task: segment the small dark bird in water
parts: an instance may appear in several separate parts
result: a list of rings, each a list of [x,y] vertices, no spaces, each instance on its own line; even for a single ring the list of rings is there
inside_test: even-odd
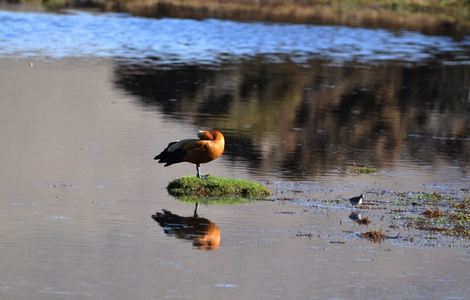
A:
[[[350,198],[349,200],[352,206],[352,207],[361,205],[363,200],[363,194],[362,194],[359,196]]]
[[[200,164],[209,162],[218,158],[224,151],[224,135],[219,131],[214,130],[210,131],[198,131],[198,139],[186,139],[179,141],[169,143],[167,147],[159,154],[154,159],[161,163],[165,163],[165,167],[169,166],[176,163],[187,162],[195,164],[197,172],[197,177],[201,177]]]

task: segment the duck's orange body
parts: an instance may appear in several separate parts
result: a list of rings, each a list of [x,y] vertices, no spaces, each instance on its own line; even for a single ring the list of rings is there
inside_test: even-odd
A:
[[[170,143],[161,153],[153,158],[160,163],[165,163],[165,167],[180,162],[188,162],[196,164],[198,177],[200,177],[200,164],[209,162],[216,159],[221,156],[224,151],[224,147],[225,143],[223,134],[219,131],[214,130],[210,131],[199,131],[198,135],[199,139],[187,139]]]
[[[162,214],[160,211],[151,217],[162,226],[166,234],[173,235],[178,238],[192,240],[195,247],[199,249],[207,250],[211,250],[219,248],[221,239],[221,235],[220,230],[216,224],[205,218],[198,217],[196,213],[193,217],[184,217],[174,214],[164,209]]]

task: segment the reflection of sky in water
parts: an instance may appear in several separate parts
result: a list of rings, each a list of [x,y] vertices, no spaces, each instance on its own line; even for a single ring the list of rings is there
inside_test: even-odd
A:
[[[58,58],[69,56],[91,56],[104,57],[115,56],[129,58],[155,57],[167,62],[216,63],[224,57],[238,57],[262,54],[288,54],[299,60],[309,57],[320,57],[338,60],[359,60],[363,61],[386,60],[420,61],[447,52],[460,52],[459,61],[470,61],[469,53],[470,39],[468,35],[462,42],[457,42],[448,37],[428,36],[413,32],[402,32],[398,34],[389,31],[332,26],[297,25],[253,23],[241,23],[228,21],[210,20],[200,21],[176,19],[153,19],[133,17],[123,14],[108,14],[96,15],[85,13],[76,13],[63,15],[34,13],[0,12],[0,55],[43,55]]]

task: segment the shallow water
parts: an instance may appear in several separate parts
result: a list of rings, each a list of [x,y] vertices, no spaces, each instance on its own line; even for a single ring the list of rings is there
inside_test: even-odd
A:
[[[115,299],[208,298],[227,299],[278,298],[301,299],[347,298],[466,298],[470,291],[467,283],[469,258],[468,241],[459,244],[460,248],[405,246],[388,242],[375,245],[354,235],[363,230],[349,219],[350,209],[341,206],[317,210],[308,203],[292,203],[279,200],[227,206],[200,206],[199,215],[219,227],[221,243],[217,249],[206,251],[197,248],[189,235],[166,233],[150,216],[164,209],[183,217],[192,217],[194,206],[171,198],[164,189],[170,179],[195,173],[193,165],[182,164],[164,168],[151,160],[170,140],[194,136],[197,129],[217,126],[227,135],[227,150],[223,157],[201,168],[205,173],[269,181],[277,199],[283,198],[276,190],[299,188],[320,199],[333,199],[372,190],[417,191],[437,191],[464,197],[469,184],[470,111],[468,49],[465,43],[442,37],[429,37],[405,33],[425,40],[411,50],[394,52],[388,45],[382,49],[399,62],[372,55],[360,56],[371,47],[355,36],[364,32],[386,37],[392,33],[344,28],[247,24],[213,21],[156,20],[133,18],[123,15],[50,15],[1,12],[1,22],[20,22],[23,32],[3,29],[0,35],[0,141],[0,237],[0,298],[77,299]],[[348,33],[354,46],[365,49],[336,55],[308,46],[315,37],[298,38],[305,29],[314,36],[322,29]],[[203,26],[211,43],[189,51],[183,42],[190,35],[179,28]],[[171,31],[159,34],[176,39],[146,49],[157,41],[142,33],[165,25]],[[379,174],[359,176],[349,173],[354,163],[378,166]],[[270,43],[245,41],[246,36],[273,29]],[[96,23],[108,29],[103,39],[87,39]],[[288,41],[296,40],[297,44],[282,48],[279,33]],[[37,36],[52,36],[40,43],[28,27],[37,28]],[[128,27],[127,39],[111,34]],[[242,38],[226,36],[235,26]],[[225,47],[227,42],[243,46],[241,50]]]
[[[466,36],[458,41],[446,36],[428,36],[411,31],[393,32],[387,30],[355,28],[339,26],[291,25],[281,24],[243,23],[210,19],[201,21],[168,18],[158,19],[137,18],[123,14],[93,14],[76,11],[70,11],[65,14],[23,13],[2,11],[0,15],[2,25],[0,29],[0,43],[8,45],[0,47],[0,55],[40,55],[58,58],[70,56],[117,57],[136,59],[154,59],[160,64],[188,63],[193,64],[216,64],[228,59],[266,55],[271,55],[273,60],[285,54],[300,63],[312,57],[345,61],[371,61],[396,60],[413,62],[424,61],[440,56],[450,56],[445,60],[454,61],[469,61],[470,38]]]

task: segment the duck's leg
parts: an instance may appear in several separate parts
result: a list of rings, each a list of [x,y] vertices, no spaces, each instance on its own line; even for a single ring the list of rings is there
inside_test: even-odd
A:
[[[193,216],[193,217],[197,218],[198,216],[197,211],[199,204],[200,203],[196,202],[194,211]]]
[[[201,178],[200,165],[201,164],[196,164],[197,176],[199,178]]]

